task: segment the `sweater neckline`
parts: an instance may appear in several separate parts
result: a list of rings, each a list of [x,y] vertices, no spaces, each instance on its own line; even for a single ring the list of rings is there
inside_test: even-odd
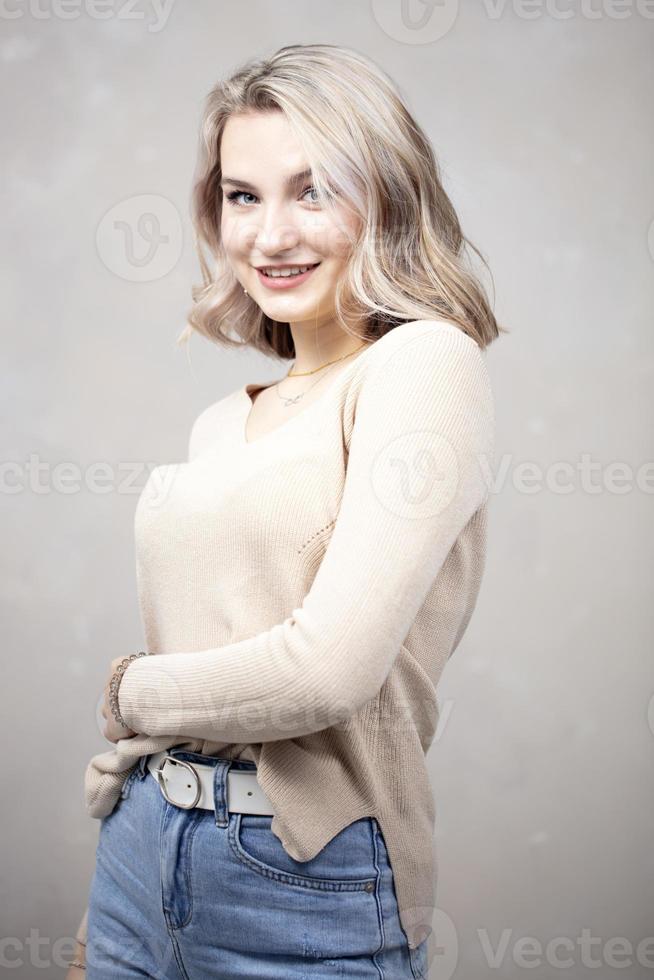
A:
[[[279,382],[275,381],[268,384],[246,383],[239,390],[239,395],[243,403],[243,417],[240,423],[240,440],[246,446],[250,447],[269,439],[297,421],[317,407],[325,403],[343,380],[363,356],[375,345],[376,340],[363,350],[342,370],[321,395],[304,408],[268,431],[253,439],[247,439],[247,426],[254,403],[250,395],[255,391],[272,387]]]

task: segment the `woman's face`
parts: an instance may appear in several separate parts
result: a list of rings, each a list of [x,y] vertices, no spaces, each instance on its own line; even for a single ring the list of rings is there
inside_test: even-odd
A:
[[[321,207],[302,151],[282,111],[237,114],[227,120],[221,141],[222,197],[221,233],[226,254],[239,281],[267,316],[275,320],[292,324],[307,323],[313,329],[333,318],[335,287],[347,264],[356,228],[356,217],[338,205],[335,214]],[[287,278],[268,278],[260,270],[273,266],[302,267],[317,266],[304,274]]]

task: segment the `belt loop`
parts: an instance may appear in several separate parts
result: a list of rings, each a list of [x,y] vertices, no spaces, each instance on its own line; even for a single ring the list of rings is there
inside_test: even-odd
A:
[[[226,828],[229,823],[229,815],[227,795],[227,776],[233,760],[221,760],[214,766],[213,785],[214,806],[215,814],[215,823],[217,827]]]
[[[138,778],[142,780],[148,774],[147,763],[151,755],[144,755],[140,757],[138,764]]]

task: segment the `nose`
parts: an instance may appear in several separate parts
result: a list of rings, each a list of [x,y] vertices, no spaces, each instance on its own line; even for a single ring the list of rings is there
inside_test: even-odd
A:
[[[300,229],[288,208],[263,205],[259,213],[260,217],[257,225],[255,238],[253,243],[256,250],[267,257],[271,257],[287,250],[295,248],[300,240]]]

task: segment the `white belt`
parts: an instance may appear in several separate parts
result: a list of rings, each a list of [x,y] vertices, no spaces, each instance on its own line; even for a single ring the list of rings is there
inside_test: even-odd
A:
[[[151,755],[148,759],[147,766],[168,802],[185,809],[197,807],[214,810],[214,792],[213,788],[215,767],[186,761],[169,755],[167,749]],[[270,801],[258,783],[255,770],[241,770],[230,767],[227,772],[226,785],[227,806],[228,812],[235,812],[265,815],[274,815],[274,810]]]

